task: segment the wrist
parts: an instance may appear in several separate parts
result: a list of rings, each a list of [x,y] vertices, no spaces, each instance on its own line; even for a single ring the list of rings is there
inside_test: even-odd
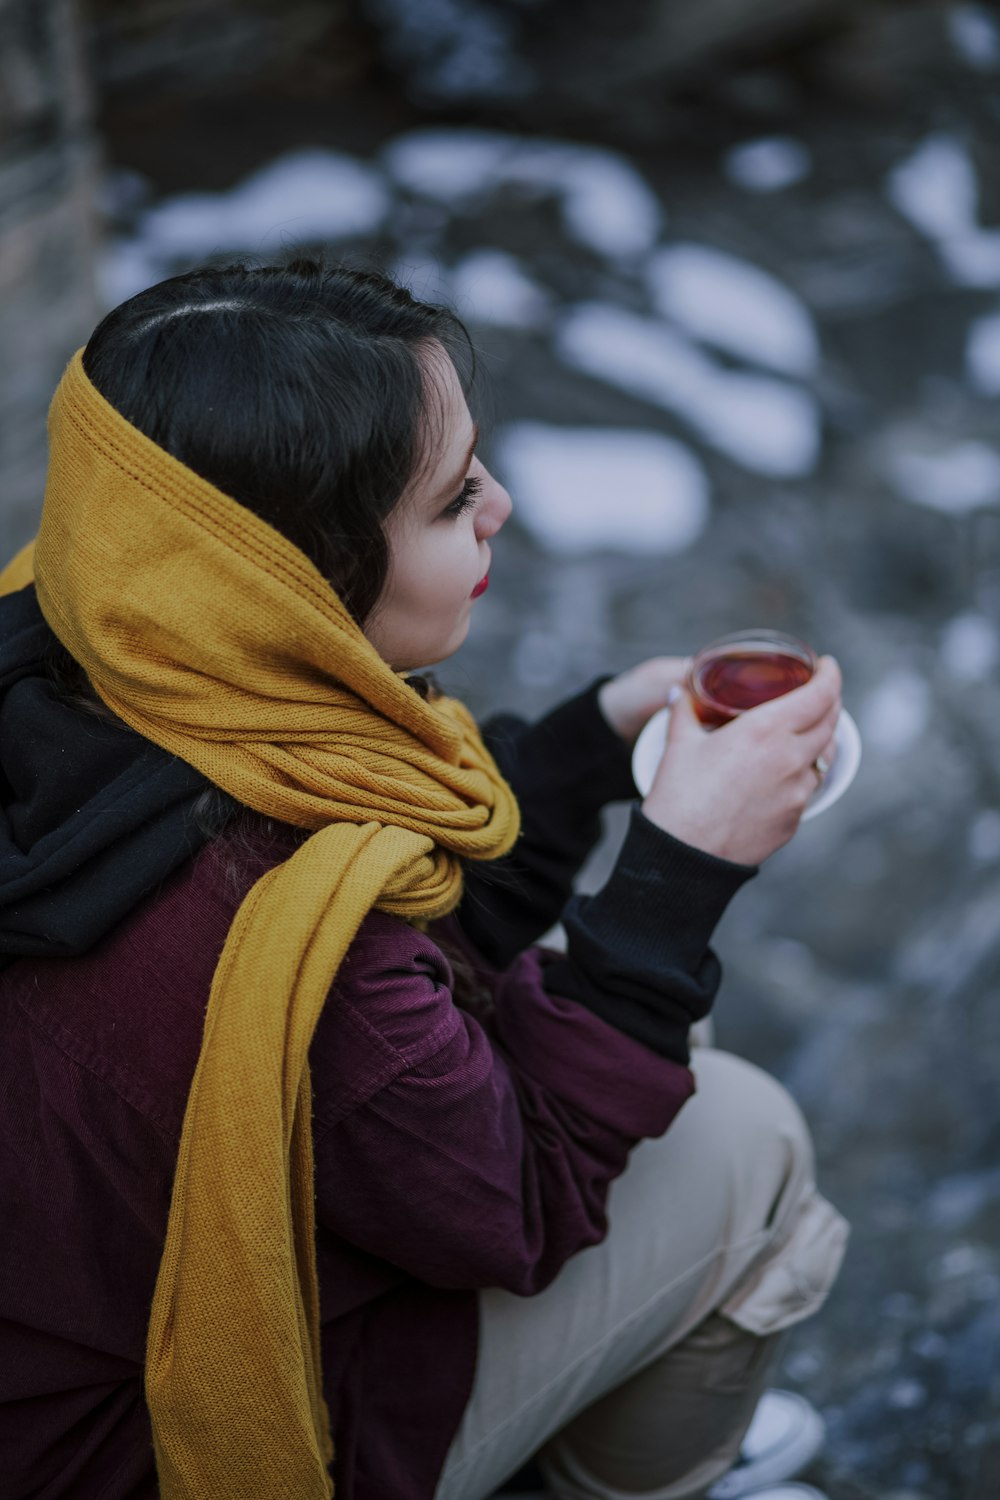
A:
[[[620,679],[611,676],[603,682],[598,689],[596,697],[597,705],[601,715],[608,727],[623,740],[629,742],[628,726],[624,719]]]
[[[727,838],[707,820],[702,821],[686,816],[678,809],[675,816],[654,805],[651,809],[644,800],[637,805],[637,814],[656,831],[656,836],[690,850],[693,854],[738,870],[755,873],[761,862],[750,850],[743,847],[738,839]]]
[[[646,819],[662,832],[699,852],[736,864],[756,865],[759,861],[749,857],[749,851],[743,849],[738,835],[734,837],[708,817],[699,818],[690,807],[660,798],[648,797],[640,805],[640,809]]]

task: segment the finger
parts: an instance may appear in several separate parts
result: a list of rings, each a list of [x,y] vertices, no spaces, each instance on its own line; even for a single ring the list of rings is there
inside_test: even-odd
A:
[[[827,767],[827,775],[833,767],[837,757],[839,747],[836,736],[831,736],[827,741],[816,760],[824,762]]]
[[[831,708],[838,704],[842,681],[839,667],[832,657],[822,657],[812,679],[804,685],[747,711],[747,715],[757,715],[761,721],[769,719],[776,724],[781,723],[793,732],[801,733],[816,725]]]
[[[839,697],[828,711],[813,725],[807,729],[796,733],[796,739],[800,741],[803,754],[809,758],[820,752],[827,741],[835,737],[838,721],[842,712]]]
[[[667,729],[667,745],[691,739],[696,736],[704,736],[706,732],[694,711],[691,696],[681,687],[670,705],[670,717]]]
[[[822,754],[829,761],[828,749],[831,745],[836,747],[836,719],[831,724],[828,720],[824,720],[812,730],[803,733],[795,737],[795,744],[802,763],[809,764]]]
[[[648,660],[635,669],[656,682],[665,692],[672,686],[682,684],[690,667],[691,661],[690,657],[656,657]]]
[[[812,776],[814,784],[813,789],[824,784],[835,762],[838,746],[835,738],[828,738],[812,760],[808,764],[807,771]]]
[[[787,727],[797,733],[804,732],[819,723],[827,713],[839,713],[842,679],[839,667],[833,658],[825,657],[820,660],[817,670],[809,682],[779,699],[771,701],[775,707],[787,714]]]

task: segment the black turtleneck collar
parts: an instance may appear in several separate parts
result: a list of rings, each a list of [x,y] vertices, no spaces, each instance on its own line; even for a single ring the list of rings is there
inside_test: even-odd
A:
[[[54,639],[31,586],[0,600],[0,960],[23,956],[72,956],[85,952],[205,841],[191,815],[193,804],[209,784],[198,771],[118,722],[108,722],[62,701],[44,671],[45,656]]]

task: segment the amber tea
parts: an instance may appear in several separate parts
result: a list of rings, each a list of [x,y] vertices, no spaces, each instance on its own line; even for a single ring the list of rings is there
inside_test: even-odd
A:
[[[698,717],[707,728],[719,727],[747,709],[800,687],[812,677],[817,665],[816,655],[808,646],[791,637],[765,630],[739,632],[711,643],[702,649],[693,660],[688,679],[688,685]]]

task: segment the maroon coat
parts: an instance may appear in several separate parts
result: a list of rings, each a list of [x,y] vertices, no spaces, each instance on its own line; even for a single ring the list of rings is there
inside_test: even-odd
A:
[[[435,939],[386,914],[371,913],[348,952],[318,1025],[311,1053],[324,1374],[337,1449],[338,1500],[429,1500],[470,1390],[476,1357],[478,1288],[500,1286],[528,1296],[549,1283],[570,1255],[604,1235],[606,1190],[638,1138],[662,1133],[693,1090],[684,1062],[662,1055],[554,987],[564,963],[530,948],[500,972],[469,947],[454,916],[436,930],[465,945],[483,983],[483,1003],[463,1010],[454,1003],[450,963]],[[259,844],[233,877],[226,835],[203,848],[81,957],[16,960],[0,973],[0,1203],[0,1495],[5,1500],[153,1500],[157,1490],[142,1381],[145,1334],[163,1241],[186,1096],[196,1062],[210,983],[233,915],[253,881],[292,847],[288,831]],[[664,837],[638,816],[608,903],[594,905],[598,949],[602,926],[669,927],[674,914],[660,873],[652,908],[635,886],[651,840],[661,854]],[[679,907],[705,859],[670,842]],[[749,872],[733,869],[708,926]],[[682,940],[703,967],[706,937]],[[598,987],[612,1006],[615,983],[604,977]]]

